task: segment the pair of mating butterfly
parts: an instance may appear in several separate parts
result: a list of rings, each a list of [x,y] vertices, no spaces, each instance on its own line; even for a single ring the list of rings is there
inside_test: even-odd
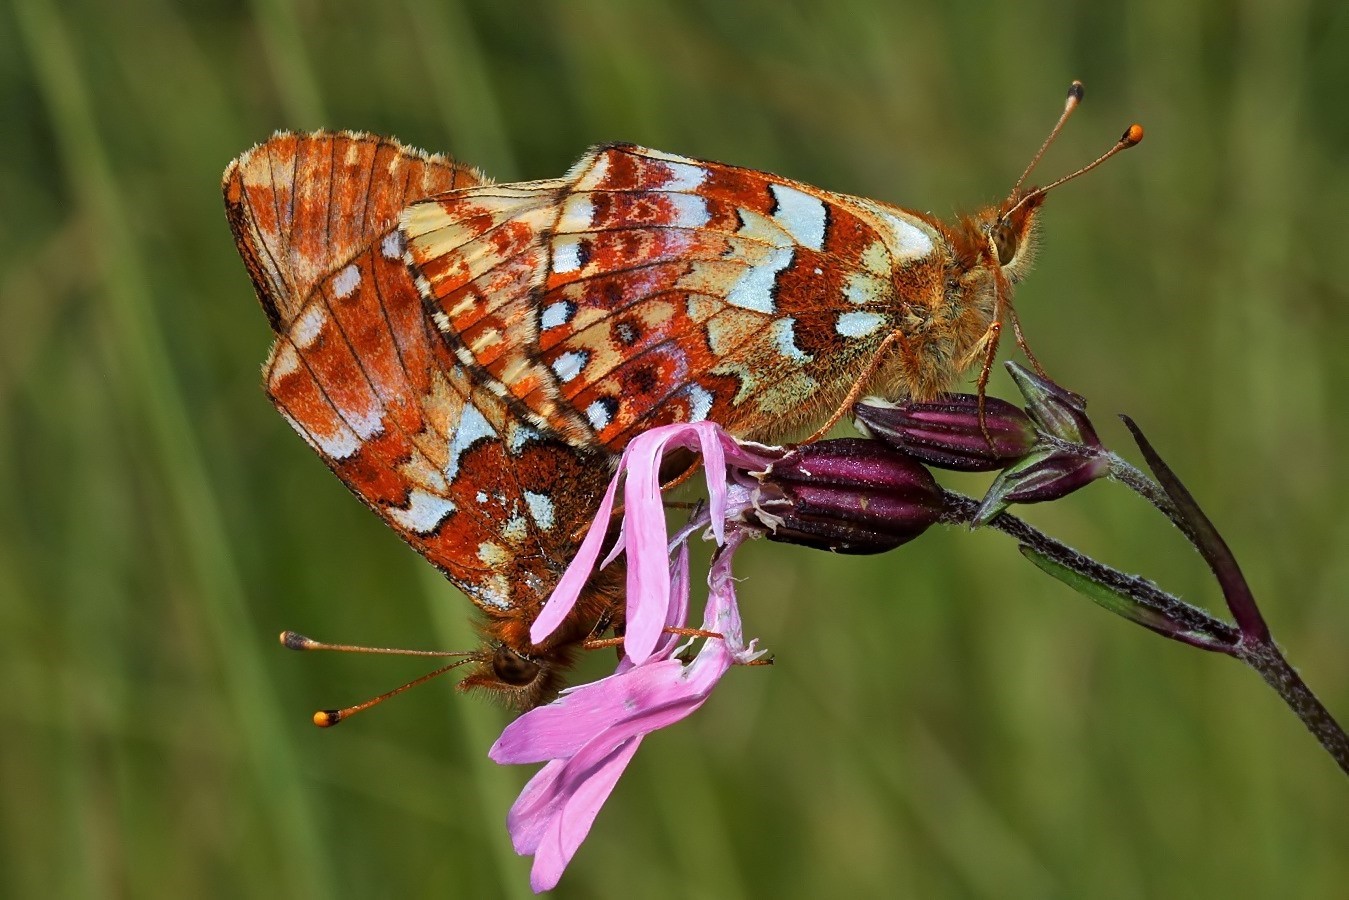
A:
[[[496,185],[475,169],[382,138],[352,133],[279,134],[231,163],[222,183],[230,226],[277,339],[265,367],[265,389],[280,412],[352,491],[473,600],[483,614],[483,645],[461,687],[485,687],[519,710],[552,699],[577,648],[609,628],[622,632],[621,579],[608,570],[594,577],[564,624],[542,645],[531,643],[528,628],[570,559],[627,442],[643,430],[670,422],[713,420],[738,437],[761,440],[836,421],[863,392],[928,399],[982,357],[981,395],[1005,317],[1015,326],[1011,287],[1029,267],[1034,220],[1047,188],[1022,191],[1021,184],[1083,95],[1075,82],[1058,124],[1006,200],[949,226],[928,215],[791,181],[771,174],[624,145],[595,147],[561,179]],[[1112,150],[1071,178],[1142,138],[1135,124]]]

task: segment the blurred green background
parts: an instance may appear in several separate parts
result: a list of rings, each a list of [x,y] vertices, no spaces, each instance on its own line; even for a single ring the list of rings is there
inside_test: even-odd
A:
[[[525,896],[528,864],[510,851],[503,816],[528,771],[493,767],[484,753],[508,715],[438,683],[326,733],[307,723],[312,709],[358,701],[422,670],[408,661],[283,653],[277,631],[395,646],[469,646],[468,604],[356,502],[270,408],[258,386],[269,334],[224,222],[217,181],[228,160],[277,128],[355,127],[456,154],[503,180],[560,175],[589,143],[620,139],[732,162],[944,214],[1002,198],[1053,120],[1070,79],[1084,79],[1089,98],[1039,174],[1053,177],[1103,151],[1131,120],[1147,125],[1145,144],[1049,200],[1039,267],[1017,296],[1023,321],[1051,372],[1090,398],[1108,443],[1129,446],[1112,413],[1131,412],[1226,532],[1290,657],[1334,712],[1349,718],[1349,485],[1336,468],[1349,435],[1349,293],[1342,266],[1349,169],[1349,6],[1331,2],[988,4],[742,2],[223,2],[6,0],[0,21],[0,895],[22,897]],[[558,896],[1337,897],[1349,882],[1349,785],[1308,734],[1250,671],[1126,626],[1032,569],[1000,535],[942,532],[881,558],[854,559],[757,544],[740,555],[747,628],[777,653],[777,667],[733,672],[702,713],[645,744],[565,878]],[[1052,532],[1212,607],[1216,591],[1177,533],[1119,487],[1099,485],[1029,517]]]

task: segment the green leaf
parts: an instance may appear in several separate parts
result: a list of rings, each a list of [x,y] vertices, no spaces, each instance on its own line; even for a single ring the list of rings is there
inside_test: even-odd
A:
[[[1019,548],[1022,554],[1040,569],[1107,610],[1162,635],[1193,646],[1224,653],[1230,652],[1230,648],[1208,636],[1192,631],[1158,611],[1141,603],[1136,599],[1110,586],[1068,567],[1023,543]]]

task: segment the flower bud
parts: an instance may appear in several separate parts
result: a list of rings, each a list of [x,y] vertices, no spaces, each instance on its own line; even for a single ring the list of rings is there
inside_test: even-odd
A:
[[[1035,426],[1028,415],[1011,403],[992,397],[984,397],[984,422],[980,422],[978,396],[954,393],[933,402],[905,402],[894,404],[875,398],[866,398],[855,407],[855,419],[862,429],[876,438],[932,466],[959,471],[986,471],[1003,468],[1030,453],[1036,442]]]
[[[929,472],[916,459],[876,441],[861,439],[835,439],[801,446],[761,473],[762,495],[758,508],[760,519],[769,529],[769,539],[839,552],[862,554],[888,551],[918,536],[941,517],[944,508],[943,493]]]
[[[972,526],[981,526],[989,522],[1013,503],[1035,503],[1059,499],[1108,474],[1109,462],[1106,455],[1089,450],[1082,452],[1060,448],[1046,448],[1035,453],[1001,472],[985,496],[973,518]]]
[[[1026,410],[1039,428],[1046,434],[1066,442],[1100,449],[1102,446],[1086,413],[1086,399],[1009,361],[1005,365],[1027,402]]]

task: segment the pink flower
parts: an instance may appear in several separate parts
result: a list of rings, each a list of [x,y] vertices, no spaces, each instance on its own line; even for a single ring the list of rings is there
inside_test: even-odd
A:
[[[725,544],[728,513],[735,517],[739,510],[728,509],[728,497],[743,503],[747,489],[728,480],[728,464],[737,472],[763,470],[782,455],[781,449],[736,441],[713,422],[666,425],[641,434],[628,445],[592,525],[577,554],[531,627],[531,639],[538,644],[556,629],[570,611],[592,571],[606,533],[619,482],[626,472],[623,531],[601,566],[627,551],[627,609],[624,647],[626,655],[635,665],[644,662],[654,651],[664,626],[671,596],[664,508],[660,493],[659,463],[670,451],[687,448],[701,450],[709,498],[708,521],[718,546]]]
[[[555,886],[645,735],[685,718],[701,706],[731,665],[749,663],[763,654],[744,642],[731,571],[733,551],[754,532],[736,525],[740,512],[754,505],[753,487],[735,477],[748,469],[762,470],[782,453],[776,449],[736,442],[711,422],[660,427],[637,437],[629,446],[582,547],[534,625],[533,638],[540,641],[565,617],[597,560],[620,479],[626,474],[624,529],[605,562],[625,551],[628,556],[628,628],[624,640],[625,656],[612,676],[569,690],[551,704],[532,710],[509,725],[488,754],[502,764],[546,763],[525,788],[509,813],[508,824],[517,853],[535,855],[530,884],[538,893]],[[696,447],[702,452],[711,508],[690,527],[683,529],[670,549],[659,488],[659,462],[670,449]],[[689,605],[688,537],[708,524],[719,546],[708,577],[709,595],[701,629],[722,636],[706,639],[691,663],[674,658],[681,640],[664,629],[684,627]]]
[[[745,539],[764,534],[779,540],[843,552],[870,553],[891,549],[919,535],[942,517],[942,492],[928,472],[909,456],[874,441],[842,440],[819,442],[793,451],[736,441],[711,422],[662,426],[638,436],[629,444],[582,546],[531,628],[531,639],[540,643],[565,619],[599,559],[620,482],[624,482],[624,518],[620,534],[601,567],[623,552],[627,555],[627,604],[623,659],[612,676],[566,691],[553,703],[530,711],[508,726],[488,754],[500,764],[545,763],[513,805],[507,821],[517,853],[534,855],[531,884],[536,892],[553,888],[590,829],[600,809],[646,735],[681,720],[699,708],[732,665],[751,663],[762,654],[744,641],[731,570],[732,555]],[[658,472],[665,454],[683,448],[700,450],[708,491],[708,507],[669,540]],[[708,577],[709,594],[701,631],[713,633],[690,662],[681,661],[679,638],[669,630],[684,628],[689,609],[688,539],[708,529],[718,545]]]

